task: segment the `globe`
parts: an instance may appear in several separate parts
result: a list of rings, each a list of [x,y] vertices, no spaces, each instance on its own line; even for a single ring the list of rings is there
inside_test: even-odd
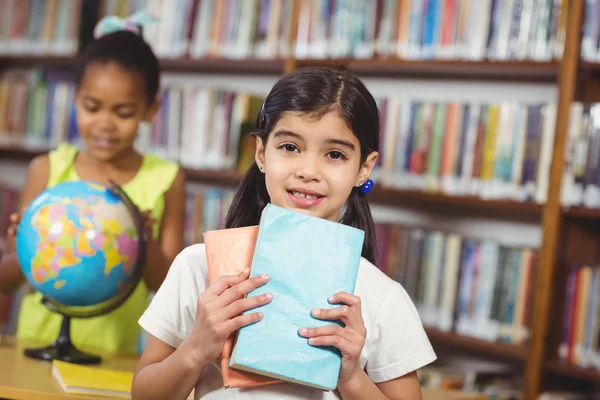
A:
[[[62,182],[46,190],[36,197],[21,216],[16,237],[16,253],[24,276],[30,285],[43,295],[43,303],[52,310],[63,315],[63,326],[58,340],[54,345],[41,349],[27,349],[26,355],[47,360],[55,359],[83,363],[99,363],[99,357],[81,352],[71,344],[69,334],[71,317],[85,318],[99,315],[109,312],[123,303],[132,292],[143,275],[145,259],[145,243],[142,217],[137,208],[118,185],[112,182],[110,187],[87,181]]]

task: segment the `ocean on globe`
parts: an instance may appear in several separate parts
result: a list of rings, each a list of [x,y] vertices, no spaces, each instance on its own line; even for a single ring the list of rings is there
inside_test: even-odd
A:
[[[133,278],[138,256],[139,239],[134,219],[126,205],[117,194],[107,187],[86,181],[74,181],[61,183],[46,190],[36,197],[22,215],[17,231],[16,242],[17,257],[25,277],[29,283],[51,301],[70,307],[94,306],[113,299]]]

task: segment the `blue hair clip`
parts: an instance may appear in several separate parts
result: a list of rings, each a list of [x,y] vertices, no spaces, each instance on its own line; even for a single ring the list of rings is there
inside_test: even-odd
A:
[[[361,192],[364,194],[368,194],[372,190],[374,185],[374,181],[371,179],[367,179],[360,187]]]
[[[101,19],[95,27],[94,32],[94,38],[98,39],[100,37],[113,32],[124,30],[131,31],[140,35],[140,27],[141,27],[150,23],[159,22],[158,18],[144,10],[140,10],[131,15],[126,18],[120,18],[116,16],[106,16]]]

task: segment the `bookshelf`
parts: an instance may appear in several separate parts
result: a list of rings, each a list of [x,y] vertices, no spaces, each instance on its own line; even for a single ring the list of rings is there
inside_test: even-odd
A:
[[[425,212],[441,209],[459,215],[478,215],[516,221],[534,221],[540,224],[542,236],[535,279],[536,288],[532,302],[532,318],[529,336],[525,345],[513,345],[473,338],[428,327],[427,332],[434,346],[490,358],[520,363],[525,369],[524,398],[534,400],[544,389],[544,375],[553,374],[565,379],[583,380],[593,383],[600,383],[600,372],[559,361],[558,356],[565,298],[566,266],[579,263],[600,264],[600,255],[590,250],[600,239],[600,230],[594,227],[600,217],[600,209],[562,205],[561,192],[571,104],[575,101],[589,102],[600,101],[600,61],[580,61],[581,27],[584,21],[584,0],[573,0],[568,3],[568,18],[566,24],[562,57],[535,61],[527,60],[458,60],[446,59],[408,60],[393,56],[377,55],[363,59],[348,57],[321,59],[310,57],[297,58],[292,50],[289,55],[264,59],[252,58],[238,60],[212,56],[198,59],[190,57],[161,58],[161,67],[168,73],[212,74],[262,76],[280,75],[308,65],[333,65],[348,69],[364,77],[393,79],[402,78],[466,81],[485,80],[499,82],[536,83],[555,84],[557,91],[554,133],[546,201],[541,204],[508,200],[487,200],[474,196],[463,196],[417,190],[377,186],[370,195],[370,201],[375,204],[416,208]],[[40,65],[70,70],[76,66],[77,56],[46,56],[0,55],[0,69]],[[233,188],[241,181],[240,172],[228,169],[185,168],[188,181],[210,186],[215,185]],[[22,162],[32,159],[39,152],[17,147],[0,147],[0,160]],[[290,46],[296,41],[301,9],[300,0],[294,0],[290,28]]]

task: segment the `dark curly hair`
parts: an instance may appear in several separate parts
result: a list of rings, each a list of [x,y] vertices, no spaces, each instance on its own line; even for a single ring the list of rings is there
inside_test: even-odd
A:
[[[145,83],[146,94],[148,105],[153,102],[158,92],[160,84],[160,65],[158,59],[149,45],[140,34],[125,30],[107,34],[93,41],[86,47],[81,56],[81,60],[76,73],[76,84],[80,85],[86,69],[88,65],[95,63],[101,63],[116,62],[126,70],[141,74]]]

